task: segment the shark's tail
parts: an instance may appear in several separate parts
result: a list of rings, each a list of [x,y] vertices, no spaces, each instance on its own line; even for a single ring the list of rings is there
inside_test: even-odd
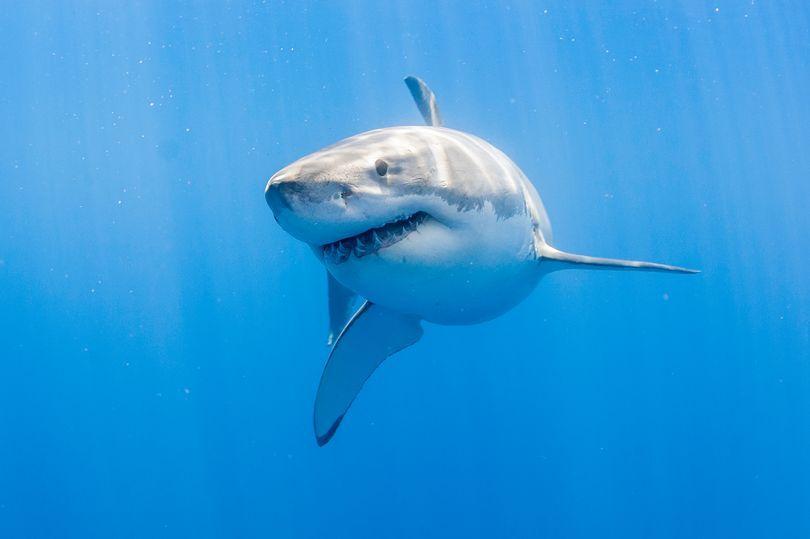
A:
[[[594,269],[624,269],[648,271],[673,272],[690,274],[699,273],[699,271],[675,266],[650,262],[593,257],[589,256],[573,254],[561,251],[546,244],[544,244],[538,249],[541,260],[549,260],[561,263],[565,265],[581,265],[590,266]]]

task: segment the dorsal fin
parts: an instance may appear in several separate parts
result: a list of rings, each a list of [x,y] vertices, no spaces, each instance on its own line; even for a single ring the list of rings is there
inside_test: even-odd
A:
[[[442,122],[436,102],[435,95],[427,85],[420,78],[413,76],[409,76],[404,79],[406,84],[409,89],[414,100],[427,125],[435,127],[442,127]]]

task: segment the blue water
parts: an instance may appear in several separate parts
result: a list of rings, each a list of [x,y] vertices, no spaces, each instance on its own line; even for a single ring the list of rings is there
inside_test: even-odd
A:
[[[444,538],[448,537],[803,538],[810,536],[810,9],[805,2],[440,3],[67,2],[10,3],[0,18],[0,538],[100,537]],[[557,246],[574,252],[662,261],[702,269],[698,276],[581,271],[552,274],[520,306],[493,322],[471,327],[427,326],[424,340],[386,362],[368,383],[330,445],[318,449],[311,429],[311,405],[326,353],[325,273],[308,249],[278,228],[262,195],[270,174],[302,155],[359,131],[421,121],[401,78],[417,73],[436,90],[446,125],[482,136],[509,154],[535,183],[550,214]]]

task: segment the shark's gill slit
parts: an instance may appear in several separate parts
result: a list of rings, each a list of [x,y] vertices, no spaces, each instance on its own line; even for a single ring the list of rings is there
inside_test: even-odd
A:
[[[360,234],[327,244],[322,247],[324,259],[335,264],[345,262],[352,254],[359,258],[375,253],[384,248],[389,247],[403,240],[415,230],[430,217],[427,213],[420,211],[402,219],[391,222],[379,227],[370,229]]]

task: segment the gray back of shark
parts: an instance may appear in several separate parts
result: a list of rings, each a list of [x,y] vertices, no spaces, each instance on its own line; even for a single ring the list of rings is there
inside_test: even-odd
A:
[[[272,176],[265,195],[279,223],[291,234],[309,243],[328,270],[330,332],[328,342],[332,348],[319,385],[314,410],[314,431],[319,445],[329,442],[365,381],[386,358],[418,341],[422,334],[421,319],[443,324],[470,324],[493,318],[508,310],[528,295],[543,274],[570,268],[621,269],[690,273],[695,271],[657,263],[592,257],[567,253],[551,247],[551,226],[538,192],[516,164],[498,149],[478,137],[443,127],[434,94],[419,78],[409,77],[405,80],[427,126],[385,128],[356,135],[300,160]],[[358,309],[354,308],[359,297],[367,298]]]

